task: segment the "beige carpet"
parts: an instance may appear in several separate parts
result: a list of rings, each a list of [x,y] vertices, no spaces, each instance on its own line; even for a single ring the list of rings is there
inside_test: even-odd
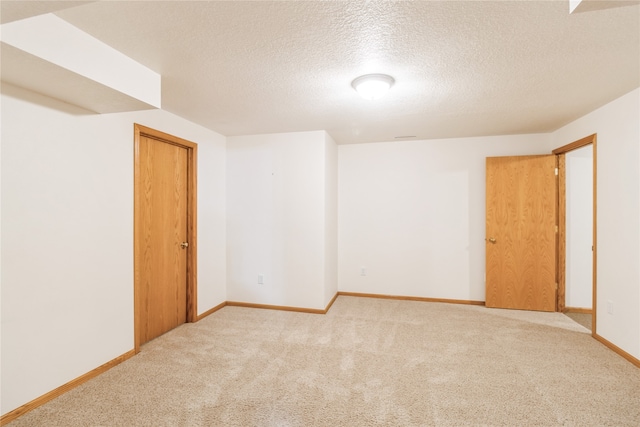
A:
[[[184,325],[144,346],[141,354],[9,424],[13,427],[32,426],[477,426],[640,426],[640,370],[590,337],[584,328],[560,313],[538,313],[487,309],[483,307],[348,297],[339,297],[327,316],[234,307],[226,307],[198,323]]]

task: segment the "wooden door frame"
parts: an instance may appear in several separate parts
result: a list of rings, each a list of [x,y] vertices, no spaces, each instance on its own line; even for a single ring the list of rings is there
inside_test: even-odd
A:
[[[593,134],[556,149],[551,152],[558,157],[559,172],[558,187],[558,211],[559,215],[558,222],[557,276],[558,282],[557,305],[558,311],[564,311],[565,306],[566,288],[566,197],[565,154],[569,152],[591,144],[593,148],[593,238],[592,265],[592,336],[596,336],[597,280],[597,200],[597,134]]]
[[[175,136],[147,127],[134,123],[134,350],[136,354],[140,351],[140,305],[141,261],[141,238],[140,234],[142,219],[140,211],[142,191],[140,167],[140,137],[146,137],[186,149],[187,153],[187,240],[189,244],[187,251],[187,285],[186,306],[187,322],[197,322],[197,316],[197,185],[197,144]]]

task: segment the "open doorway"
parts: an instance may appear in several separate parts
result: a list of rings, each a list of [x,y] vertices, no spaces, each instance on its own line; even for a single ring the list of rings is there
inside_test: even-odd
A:
[[[596,136],[595,134],[552,151],[558,156],[559,177],[558,206],[558,310],[562,312],[594,333],[595,329],[595,269],[596,247],[595,206],[596,189],[595,185],[596,145]]]

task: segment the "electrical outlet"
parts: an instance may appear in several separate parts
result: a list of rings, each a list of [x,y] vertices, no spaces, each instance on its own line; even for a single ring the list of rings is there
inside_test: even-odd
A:
[[[607,300],[607,313],[613,315],[613,302],[611,300]]]
[[[262,274],[259,274],[258,277],[258,284],[262,285],[263,283],[264,285],[264,278]]]
[[[361,267],[361,270],[360,275],[362,276],[366,276],[366,269],[365,267]]]

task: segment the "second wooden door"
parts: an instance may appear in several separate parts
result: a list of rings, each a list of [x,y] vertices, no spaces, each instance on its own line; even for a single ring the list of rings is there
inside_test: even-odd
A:
[[[548,311],[556,311],[556,213],[557,209],[556,160],[554,155],[539,156],[499,157],[487,158],[486,168],[486,307]]]

